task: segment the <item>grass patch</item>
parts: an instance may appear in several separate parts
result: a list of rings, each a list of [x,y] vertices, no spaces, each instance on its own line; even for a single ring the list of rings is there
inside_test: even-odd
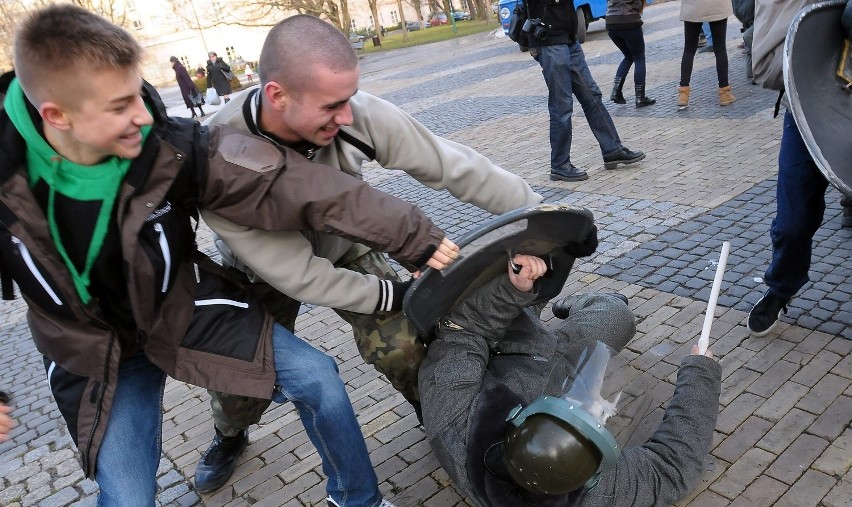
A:
[[[403,34],[401,30],[387,35],[382,42],[382,46],[374,47],[370,39],[365,40],[364,49],[358,52],[364,54],[387,50],[397,49],[447,40],[458,37],[494,30],[501,25],[495,21],[465,20],[456,23],[456,32],[454,36],[451,24],[425,28],[416,31],[408,32],[406,40],[403,41]]]

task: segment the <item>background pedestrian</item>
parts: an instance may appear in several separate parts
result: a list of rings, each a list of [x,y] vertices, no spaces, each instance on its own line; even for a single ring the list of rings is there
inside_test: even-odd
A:
[[[627,103],[621,91],[631,66],[635,63],[634,77],[635,97],[635,104],[636,108],[654,105],[656,101],[645,96],[646,72],[645,47],[641,16],[644,8],[645,0],[609,0],[606,15],[606,25],[609,37],[622,53],[624,57],[617,68],[610,99],[619,104]]]
[[[186,105],[190,109],[193,118],[197,117],[194,107],[198,107],[201,117],[206,116],[201,106],[203,103],[203,96],[196,87],[184,66],[179,61],[176,57],[172,56],[170,58],[177,82]]]
[[[683,0],[681,4],[681,13],[680,18],[684,23],[684,48],[681,63],[681,74],[678,92],[677,104],[679,109],[684,109],[689,106],[690,86],[690,81],[702,23],[708,21],[713,38],[717,43],[708,42],[708,47],[712,45],[716,60],[716,65],[719,88],[719,105],[724,106],[730,105],[737,99],[732,93],[728,78],[728,60],[725,43],[727,24],[727,19],[733,12],[731,0]]]

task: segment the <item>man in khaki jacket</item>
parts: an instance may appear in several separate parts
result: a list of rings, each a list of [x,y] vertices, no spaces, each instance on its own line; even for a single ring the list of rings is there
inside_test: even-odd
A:
[[[347,39],[329,24],[310,16],[293,16],[273,27],[266,40],[259,60],[260,85],[240,94],[207,122],[211,124],[226,124],[251,132],[299,151],[314,161],[324,163],[360,178],[362,163],[374,160],[384,167],[402,170],[431,188],[448,190],[455,197],[492,213],[502,213],[543,200],[521,177],[503,170],[472,149],[437,136],[395,105],[358,89],[359,63]],[[417,370],[426,350],[400,311],[406,286],[379,252],[333,235],[280,232],[269,233],[237,226],[211,212],[203,217],[223,241],[219,243],[224,265],[235,265],[254,282],[255,293],[285,326],[292,328],[301,302],[331,307],[352,326],[359,351],[367,364],[373,364],[418,411]],[[216,437],[196,470],[196,487],[201,491],[213,491],[226,482],[247,442],[247,426],[258,421],[268,402],[211,393]],[[266,255],[258,255],[257,244],[276,244]]]

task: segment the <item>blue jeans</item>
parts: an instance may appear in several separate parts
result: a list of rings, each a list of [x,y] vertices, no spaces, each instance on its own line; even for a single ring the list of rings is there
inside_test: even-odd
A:
[[[162,397],[165,379],[165,373],[149,361],[145,355],[140,353],[120,364],[117,386],[104,437],[98,453],[95,479],[100,488],[97,505],[103,507],[109,506],[148,507],[154,505],[157,490],[156,475],[161,455]]]
[[[707,41],[707,45],[712,46],[713,46],[713,40],[712,31],[710,28],[709,22],[703,22],[701,28],[701,29],[705,36]]]
[[[570,151],[572,140],[573,95],[577,97],[592,131],[599,144],[603,156],[614,154],[623,148],[614,124],[601,99],[602,93],[591,75],[579,42],[571,44],[560,44],[539,47],[540,53],[536,58],[542,69],[542,73],[549,91],[548,98],[548,106],[550,121],[551,170],[570,170]]]
[[[276,323],[273,335],[273,345],[276,374],[276,385],[273,400],[280,403],[291,401],[297,409],[307,434],[321,456],[323,471],[328,478],[327,493],[342,507],[376,507],[382,499],[363,436],[335,362],[332,358],[314,348]],[[161,453],[162,397],[165,374],[141,354],[121,364],[118,385],[104,439],[99,452],[96,479],[100,487],[99,506],[154,506],[156,491],[156,475]]]
[[[811,157],[795,123],[792,115],[789,111],[784,116],[783,131],[779,155],[779,169],[777,187],[777,211],[770,230],[773,248],[771,263],[765,274],[765,281],[771,293],[783,298],[791,298],[809,281],[808,272],[810,266],[813,236],[822,224],[825,208],[825,195],[828,183]]]

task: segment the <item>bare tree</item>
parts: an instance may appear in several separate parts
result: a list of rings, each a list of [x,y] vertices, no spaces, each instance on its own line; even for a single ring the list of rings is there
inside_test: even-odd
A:
[[[124,0],[71,0],[71,3],[103,17],[115,24],[126,27],[128,20],[126,6],[127,2]]]
[[[275,25],[282,17],[296,13],[310,15],[325,19],[343,32],[348,34],[350,21],[347,0],[234,0],[226,2],[216,2],[204,10],[197,9],[190,0],[168,0],[174,13],[179,16],[193,29],[205,29],[220,25],[230,25],[255,27]]]
[[[422,22],[424,21],[422,13],[422,8],[423,4],[422,0],[408,0],[409,5],[413,7],[416,13],[417,19],[418,21]]]
[[[399,11],[400,21],[402,26],[403,34],[403,41],[407,40],[408,30],[406,25],[406,21],[403,10],[402,0],[397,0],[397,7]]]
[[[340,6],[341,26],[341,30],[348,36],[351,29],[351,18],[348,5],[348,0],[339,0]]]
[[[4,71],[11,68],[13,64],[13,48],[15,32],[18,24],[28,13],[48,5],[49,2],[45,0],[26,1],[22,0],[0,0],[0,71]]]
[[[380,20],[378,15],[378,11],[377,0],[368,0],[368,4],[370,8],[373,21],[373,25],[375,36],[379,38],[380,41],[384,39],[383,35],[381,33],[381,29]]]
[[[469,3],[475,3],[476,7],[476,14],[475,18],[482,20],[489,20],[491,17],[491,8],[490,3],[485,0],[468,0]],[[471,12],[471,17],[474,18],[473,12]]]

